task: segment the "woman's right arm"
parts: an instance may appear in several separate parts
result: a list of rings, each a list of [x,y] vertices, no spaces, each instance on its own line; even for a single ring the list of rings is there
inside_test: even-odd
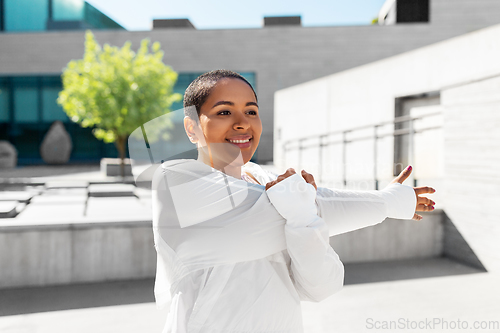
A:
[[[285,174],[280,176],[278,181],[268,184],[266,193],[273,205],[286,220],[285,229],[285,234],[288,253],[291,259],[291,276],[296,290],[301,300],[318,302],[339,291],[343,287],[344,267],[338,256],[329,244],[328,227],[323,219],[317,215],[317,210],[315,204],[316,191],[312,176],[304,173],[300,177],[289,169]]]
[[[348,232],[377,224],[381,222],[388,217],[399,219],[411,219],[414,215],[416,204],[416,196],[413,188],[399,183],[395,183],[390,185],[379,191],[360,191],[340,190],[324,188],[318,188],[316,202],[319,215],[327,222],[329,229],[329,235],[331,236]]]

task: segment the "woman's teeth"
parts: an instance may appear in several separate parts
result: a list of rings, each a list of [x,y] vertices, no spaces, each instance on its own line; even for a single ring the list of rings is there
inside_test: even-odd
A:
[[[248,140],[228,140],[232,143],[245,143],[250,141],[250,139],[246,139]]]

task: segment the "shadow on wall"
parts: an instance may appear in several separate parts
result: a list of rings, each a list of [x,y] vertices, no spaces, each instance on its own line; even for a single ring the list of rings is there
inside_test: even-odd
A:
[[[466,241],[448,216],[443,211],[443,226],[444,230],[443,235],[443,257],[445,257],[476,269],[482,272],[488,272],[484,266]]]

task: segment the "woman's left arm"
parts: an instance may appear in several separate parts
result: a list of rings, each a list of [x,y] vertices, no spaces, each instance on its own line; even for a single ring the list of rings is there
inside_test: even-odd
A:
[[[428,193],[435,193],[434,189],[426,186],[413,188],[402,184],[404,180],[408,178],[412,171],[411,166],[404,170],[387,186],[383,189],[378,191],[362,191],[340,190],[322,188],[318,188],[316,203],[318,208],[318,213],[326,222],[329,228],[329,235],[331,236],[378,224],[388,217],[398,219],[410,219],[421,220],[422,216],[416,214],[416,211],[433,211],[435,202],[420,195]]]
[[[433,188],[425,186],[413,188],[402,184],[412,172],[411,166],[404,170],[387,186],[383,190],[362,191],[333,189],[318,187],[316,200],[317,214],[324,219],[328,227],[329,237],[378,224],[388,217],[398,219],[410,219],[421,220],[422,216],[415,213],[419,211],[432,211],[435,202],[420,195],[435,192]],[[261,170],[272,183],[276,182],[277,175],[268,171]]]

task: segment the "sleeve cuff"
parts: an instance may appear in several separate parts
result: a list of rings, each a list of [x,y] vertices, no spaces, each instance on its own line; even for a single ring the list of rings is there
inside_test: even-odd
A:
[[[294,174],[274,185],[266,191],[269,199],[278,212],[287,220],[306,217],[312,214],[317,215],[317,209],[315,201],[316,195],[316,190],[313,185],[309,184],[298,174]]]
[[[417,200],[415,192],[413,188],[409,186],[398,183],[392,183],[385,187],[382,191],[386,204],[387,211],[386,213],[387,217],[391,218],[402,219],[412,219],[415,213],[416,206]]]

